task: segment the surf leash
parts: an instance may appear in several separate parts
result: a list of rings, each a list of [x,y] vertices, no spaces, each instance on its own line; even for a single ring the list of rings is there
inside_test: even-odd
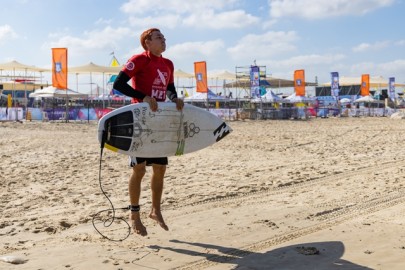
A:
[[[107,134],[108,136],[107,130],[104,130],[102,136],[100,155],[99,164],[99,185],[101,191],[108,201],[111,207],[110,209],[101,210],[94,215],[92,219],[92,223],[94,228],[102,237],[107,239],[111,241],[119,242],[123,241],[129,237],[131,233],[131,227],[125,219],[120,217],[116,217],[116,210],[131,210],[130,206],[123,208],[115,208],[111,200],[104,190],[102,184],[101,178],[102,164],[102,159],[104,146],[107,139]],[[97,218],[103,222],[103,226],[106,228],[110,227],[114,222],[121,221],[125,222],[128,227],[128,233],[125,237],[116,239],[107,236],[100,231],[97,227],[95,222],[97,217],[104,212],[108,212],[108,215],[112,214],[113,215],[106,218]]]
[[[182,128],[184,128],[183,125],[183,121],[184,117],[183,110],[181,110],[180,115],[180,121],[179,128],[177,132],[178,139],[177,140],[177,147],[175,155],[178,156],[180,156],[184,154],[185,141],[184,134],[182,137]]]

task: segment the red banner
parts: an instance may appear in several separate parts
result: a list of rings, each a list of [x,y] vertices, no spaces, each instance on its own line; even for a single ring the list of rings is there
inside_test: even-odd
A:
[[[294,87],[296,96],[305,96],[305,71],[303,70],[296,70],[294,73]]]
[[[361,96],[367,96],[371,93],[369,91],[370,87],[369,78],[369,74],[363,74],[361,78]]]
[[[52,86],[53,86],[59,89],[66,89],[68,88],[67,81],[68,65],[67,60],[67,48],[52,48]]]
[[[204,61],[200,62],[195,62],[194,65],[195,76],[196,80],[197,92],[207,93],[208,91],[207,79],[207,75],[206,62]]]

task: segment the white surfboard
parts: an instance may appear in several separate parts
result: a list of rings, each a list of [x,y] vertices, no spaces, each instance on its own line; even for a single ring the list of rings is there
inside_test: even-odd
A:
[[[168,156],[181,155],[199,150],[209,146],[219,141],[233,130],[221,119],[204,109],[193,106],[186,103],[182,111],[177,111],[175,103],[169,102],[158,102],[158,111],[152,112],[147,103],[139,103],[125,106],[115,110],[105,115],[99,120],[98,127],[98,136],[99,142],[112,151],[128,155],[142,157],[163,157]]]

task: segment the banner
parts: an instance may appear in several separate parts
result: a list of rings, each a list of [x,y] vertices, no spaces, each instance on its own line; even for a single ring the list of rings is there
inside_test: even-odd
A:
[[[260,68],[257,66],[251,66],[250,71],[250,78],[251,94],[251,98],[259,98],[261,97],[260,92]]]
[[[206,62],[204,61],[200,62],[194,62],[194,67],[196,82],[197,92],[207,93],[208,91],[207,79],[207,75]]]
[[[395,77],[390,77],[389,80],[389,85],[388,83],[389,90],[388,88],[389,92],[389,96],[392,101],[395,101]]]
[[[361,96],[368,96],[370,94],[369,90],[370,86],[369,81],[369,74],[363,74],[361,78],[361,90],[360,88],[361,92]]]
[[[305,71],[303,70],[295,70],[294,75],[294,87],[296,96],[305,96]]]
[[[339,97],[339,76],[338,72],[331,72],[331,96],[333,96],[337,98]]]
[[[68,65],[67,60],[67,48],[52,48],[52,86],[53,86],[59,89],[66,89],[68,88],[67,81]]]

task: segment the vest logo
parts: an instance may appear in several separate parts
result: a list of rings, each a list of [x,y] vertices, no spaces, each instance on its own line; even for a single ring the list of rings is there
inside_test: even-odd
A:
[[[154,85],[158,85],[163,84],[163,86],[167,86],[168,78],[168,74],[167,72],[163,72],[158,69],[157,68],[157,72],[158,76],[155,79],[153,83]]]

